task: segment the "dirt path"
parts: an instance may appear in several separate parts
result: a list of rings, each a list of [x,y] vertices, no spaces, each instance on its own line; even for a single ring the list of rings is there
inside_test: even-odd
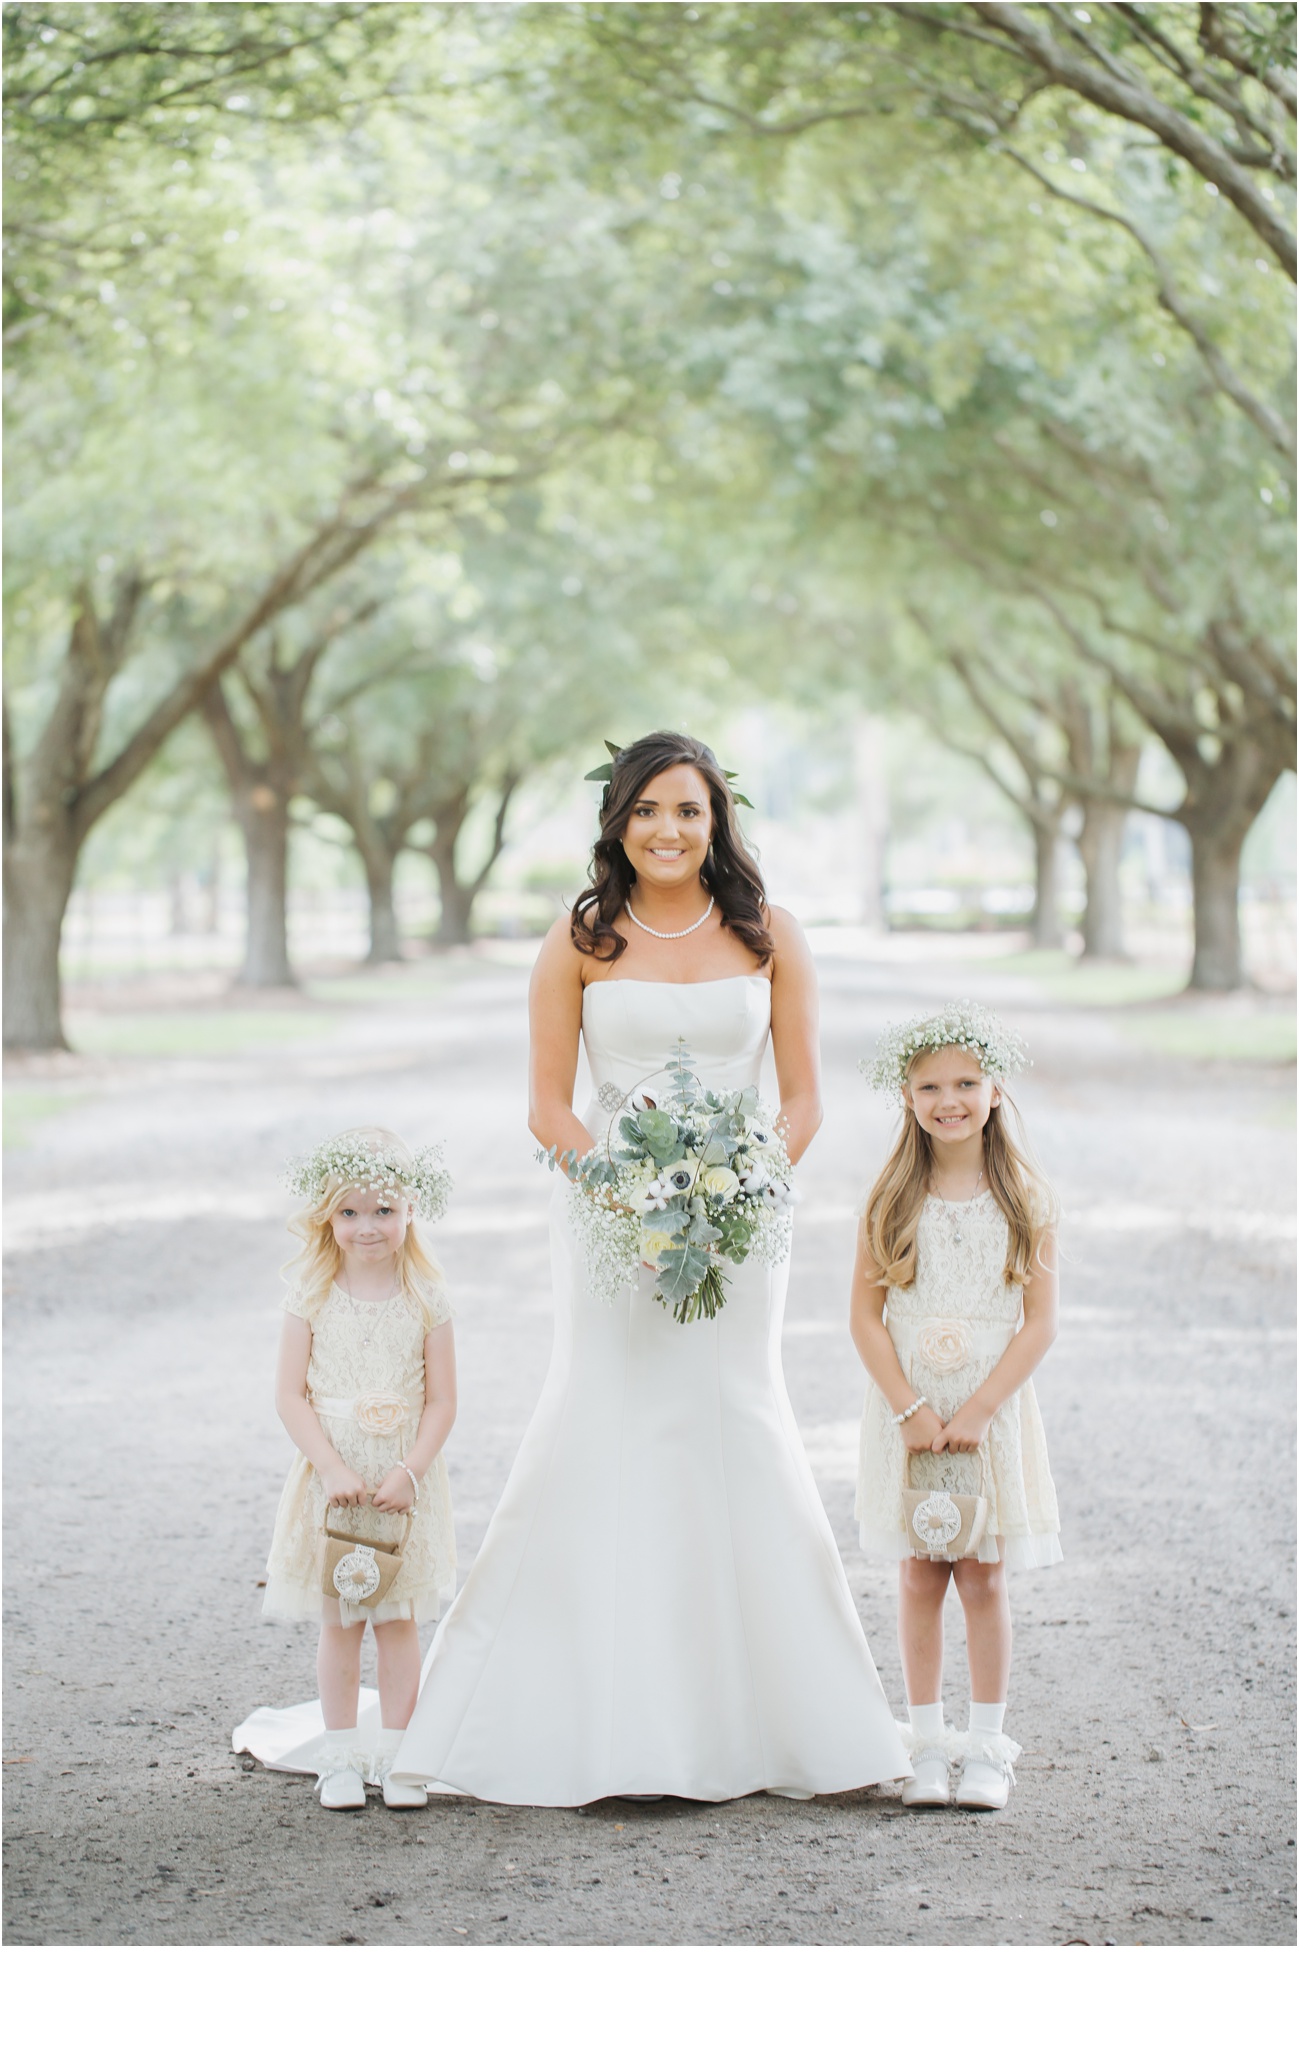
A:
[[[7,1940],[20,1944],[1286,1944],[1292,1942],[1292,1148],[1284,1071],[1181,1063],[1135,1051],[1105,1015],[1037,1007],[1028,983],[985,983],[1031,1038],[1036,1065],[1019,1093],[1070,1215],[1062,1337],[1038,1380],[1065,1521],[1066,1565],[1015,1582],[1016,1660],[1009,1725],[1026,1750],[1005,1815],[907,1814],[887,1791],[828,1798],[546,1812],[442,1801],[423,1813],[324,1816],[305,1781],[246,1767],[229,1753],[229,1729],[252,1706],[314,1691],[311,1634],[262,1622],[257,1585],[288,1451],[270,1404],[279,1264],[288,1249],[275,1173],[284,1154],[362,1117],[448,1138],[459,1198],[443,1247],[457,1299],[463,1399],[450,1456],[463,1566],[471,1561],[545,1371],[549,1339],[545,1184],[523,1124],[523,968],[479,962],[434,999],[401,993],[339,1009],[333,1032],[227,1057],[71,1063],[18,1083],[79,1098],[11,1155],[7,1471]],[[861,1561],[850,1517],[861,1377],[843,1327],[854,1201],[884,1147],[888,1121],[853,1071],[873,1027],[954,986],[941,964],[883,965],[824,964],[828,1123],[806,1165],[785,1349],[790,1388],[889,1697],[901,1708],[891,1574]],[[948,1713],[964,1710],[963,1645],[955,1612],[949,1622]]]

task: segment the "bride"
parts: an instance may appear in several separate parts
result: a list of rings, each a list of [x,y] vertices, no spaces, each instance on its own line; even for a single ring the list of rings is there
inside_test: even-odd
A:
[[[729,1276],[726,1304],[715,1320],[679,1326],[646,1284],[603,1303],[588,1293],[559,1184],[551,1220],[556,1333],[549,1375],[478,1557],[426,1660],[418,1703],[392,1770],[396,1779],[509,1803],[573,1807],[616,1794],[725,1800],[762,1789],[803,1798],[909,1774],[785,1392],[779,1349],[787,1271],[747,1263]],[[770,1038],[790,1156],[796,1162],[820,1124],[816,980],[798,923],[766,903],[759,871],[743,845],[728,784],[709,748],[680,734],[653,733],[617,754],[604,798],[588,888],[545,938],[531,985],[531,1127],[543,1146],[586,1154],[608,1123],[594,1099],[579,1118],[572,1101],[581,1039],[596,1091],[613,1082],[619,1095],[658,1071],[683,1037],[704,1086],[726,1090],[756,1083]]]

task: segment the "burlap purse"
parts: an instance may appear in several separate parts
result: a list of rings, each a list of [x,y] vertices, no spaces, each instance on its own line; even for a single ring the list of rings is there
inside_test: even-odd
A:
[[[912,1458],[923,1453],[908,1452],[904,1459],[903,1509],[906,1535],[913,1556],[933,1561],[954,1562],[977,1554],[989,1518],[991,1477],[986,1442],[978,1450],[985,1491],[975,1495],[959,1494],[937,1488],[915,1488],[910,1485]]]
[[[321,1589],[325,1596],[354,1606],[373,1607],[381,1603],[388,1594],[400,1570],[414,1518],[414,1511],[408,1512],[401,1538],[395,1543],[378,1539],[369,1541],[339,1534],[331,1528],[329,1512],[326,1508],[320,1545]]]

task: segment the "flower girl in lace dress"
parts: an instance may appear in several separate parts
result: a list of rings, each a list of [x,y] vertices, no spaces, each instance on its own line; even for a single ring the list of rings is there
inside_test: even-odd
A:
[[[1044,1566],[1060,1560],[1058,1510],[1031,1376],[1057,1333],[1056,1200],[1009,1127],[1002,1082],[1025,1061],[1021,1044],[994,1016],[969,1004],[889,1030],[867,1072],[873,1086],[901,1096],[904,1121],[900,1135],[865,1204],[854,1269],[850,1328],[871,1381],[862,1424],[857,1508],[864,1551],[900,1559],[899,1640],[911,1721],[903,1733],[916,1769],[901,1795],[907,1805],[948,1805],[950,1762],[963,1763],[955,1800],[962,1807],[1003,1808],[1020,1748],[1002,1730],[1012,1647],[1005,1565]],[[952,1563],[914,1554],[902,1504],[905,1484],[988,1498],[988,1519],[977,1554]],[[968,1732],[944,1730],[942,1682],[944,1600],[953,1577],[965,1615],[971,1695]]]
[[[456,1414],[454,1343],[442,1275],[416,1235],[415,1212],[434,1220],[445,1207],[450,1181],[430,1151],[415,1156],[387,1129],[363,1126],[329,1140],[295,1170],[291,1185],[309,1204],[289,1225],[305,1244],[291,1269],[277,1377],[276,1408],[297,1450],[279,1505],[268,1563],[265,1611],[273,1616],[320,1621],[317,1676],[326,1735],[298,1758],[282,1760],[239,1730],[235,1741],[285,1768],[315,1768],[323,1807],[364,1807],[366,1781],[381,1783],[387,1805],[424,1805],[427,1793],[387,1783],[387,1770],[415,1703],[420,1673],[419,1621],[436,1618],[455,1590],[456,1564],[450,1495],[442,1451]],[[321,1584],[321,1537],[326,1511],[337,1532],[368,1542],[398,1538],[413,1511],[399,1573],[377,1606],[326,1597]],[[381,1723],[376,1740],[357,1734],[360,1654],[367,1616],[374,1628]]]

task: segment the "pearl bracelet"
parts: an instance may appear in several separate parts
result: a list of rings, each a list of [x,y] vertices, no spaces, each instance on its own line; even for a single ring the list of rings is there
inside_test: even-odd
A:
[[[895,1415],[893,1419],[896,1425],[901,1426],[917,1413],[926,1404],[924,1398],[917,1398],[912,1404],[903,1411]]]
[[[420,1496],[420,1482],[410,1467],[403,1461],[396,1461],[402,1470],[406,1472],[411,1479],[414,1489],[416,1504]]]

